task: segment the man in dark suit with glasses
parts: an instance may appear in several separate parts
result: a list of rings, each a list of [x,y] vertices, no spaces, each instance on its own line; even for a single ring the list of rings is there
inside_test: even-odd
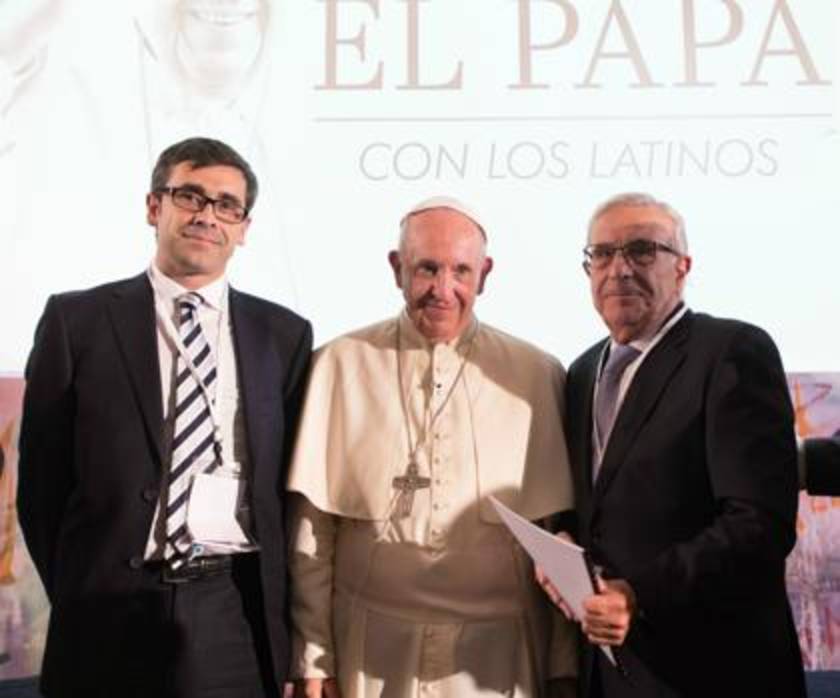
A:
[[[258,184],[249,164],[224,142],[195,137],[168,147],[157,161],[146,203],[146,219],[156,232],[156,254],[147,271],[133,278],[49,298],[27,366],[20,450],[19,513],[24,536],[52,606],[41,684],[44,696],[277,698],[283,690],[288,661],[283,492],[287,457],[296,422],[312,339],[310,324],[287,309],[230,288],[226,278],[227,264],[236,247],[244,243]]]
[[[779,355],[769,335],[755,326],[690,311],[681,298],[691,263],[682,217],[668,205],[647,195],[631,194],[613,198],[596,210],[590,224],[584,262],[594,303],[611,334],[572,363],[567,378],[567,437],[575,483],[579,539],[599,571],[598,592],[587,599],[581,628],[589,642],[584,652],[580,679],[584,695],[606,698],[753,696],[788,698],[805,695],[803,669],[784,580],[785,559],[795,543],[796,459],[793,412]],[[614,647],[622,672],[595,645]]]

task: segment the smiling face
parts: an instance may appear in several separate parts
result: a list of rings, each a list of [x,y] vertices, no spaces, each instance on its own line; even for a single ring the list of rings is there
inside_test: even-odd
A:
[[[176,54],[183,68],[196,87],[203,87],[212,91],[239,88],[258,59],[263,43],[268,11],[267,3],[262,0],[179,0],[178,32],[175,45]]]
[[[593,303],[616,341],[623,343],[653,335],[680,301],[686,277],[691,267],[691,258],[686,255],[658,251],[649,265],[645,266],[629,261],[623,254],[617,253],[606,267],[590,269],[590,280]],[[676,237],[675,222],[663,209],[654,205],[618,205],[608,209],[593,222],[590,235],[589,245],[623,245],[632,240],[648,240],[665,244],[672,248],[680,249]]]
[[[431,342],[448,342],[459,336],[472,320],[472,312],[476,296],[482,292],[485,278],[492,268],[492,260],[486,256],[484,238],[478,226],[466,216],[450,208],[433,208],[413,214],[409,217],[399,251],[391,251],[389,258],[398,287],[402,290],[408,314],[418,331]]]
[[[218,220],[211,204],[196,213],[175,206],[170,195],[151,191],[147,196],[147,222],[156,228],[157,243],[156,264],[162,272],[186,288],[197,289],[217,279],[224,273],[226,265],[236,246],[244,244],[245,234],[250,222],[248,218],[237,225]],[[193,169],[191,162],[181,162],[172,167],[167,183],[167,187],[187,187],[212,199],[231,198],[243,204],[246,200],[246,180],[238,168],[225,165],[215,165]]]

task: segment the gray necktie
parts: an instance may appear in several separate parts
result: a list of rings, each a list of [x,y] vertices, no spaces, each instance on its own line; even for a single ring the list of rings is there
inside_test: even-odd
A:
[[[595,427],[597,431],[597,442],[600,446],[601,453],[603,453],[615,420],[618,404],[619,388],[622,376],[627,366],[640,355],[641,351],[632,346],[619,344],[614,346],[610,353],[599,382],[595,406]],[[593,478],[597,475],[597,468],[601,463],[595,463]]]
[[[205,470],[219,459],[213,424],[205,395],[179,352],[176,363],[175,400],[175,418],[171,465],[168,477],[168,495],[166,507],[166,541],[164,556],[174,570],[188,557],[191,541],[186,524],[187,502],[193,475],[198,470]],[[198,319],[198,309],[202,302],[200,294],[191,292],[178,297],[180,328],[179,333],[197,373],[208,390],[212,393],[216,376],[215,361]]]

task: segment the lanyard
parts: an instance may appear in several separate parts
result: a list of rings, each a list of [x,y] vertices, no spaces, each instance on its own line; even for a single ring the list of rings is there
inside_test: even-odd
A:
[[[222,437],[221,421],[216,400],[202,380],[187,348],[184,344],[170,314],[156,292],[155,297],[155,306],[156,314],[161,323],[163,332],[174,344],[178,353],[200,389],[207,405],[214,430],[214,437],[221,453]],[[223,363],[220,355],[221,337],[222,329],[228,327],[226,323],[228,299],[226,290],[221,301],[221,309],[219,315],[215,352],[216,366],[216,395],[223,394],[224,379],[227,375],[222,372]]]

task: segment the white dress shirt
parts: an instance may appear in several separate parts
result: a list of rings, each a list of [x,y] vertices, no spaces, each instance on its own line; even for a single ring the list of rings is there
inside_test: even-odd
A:
[[[216,396],[217,412],[221,428],[221,448],[223,468],[244,481],[248,481],[248,460],[243,416],[232,333],[228,308],[228,286],[226,278],[222,277],[195,291],[203,298],[198,311],[198,319],[217,366]],[[164,424],[164,441],[167,451],[160,496],[150,532],[145,555],[146,559],[162,559],[165,538],[165,522],[160,515],[161,506],[165,506],[167,494],[166,484],[174,425],[174,394],[172,390],[178,350],[164,322],[156,312],[156,328]],[[156,303],[177,324],[177,298],[190,291],[163,274],[153,261],[148,272]],[[254,537],[249,507],[250,498],[246,496],[234,512],[217,508],[219,518],[235,518],[253,541]],[[256,544],[238,545],[202,543],[202,555],[239,552],[258,549]]]

